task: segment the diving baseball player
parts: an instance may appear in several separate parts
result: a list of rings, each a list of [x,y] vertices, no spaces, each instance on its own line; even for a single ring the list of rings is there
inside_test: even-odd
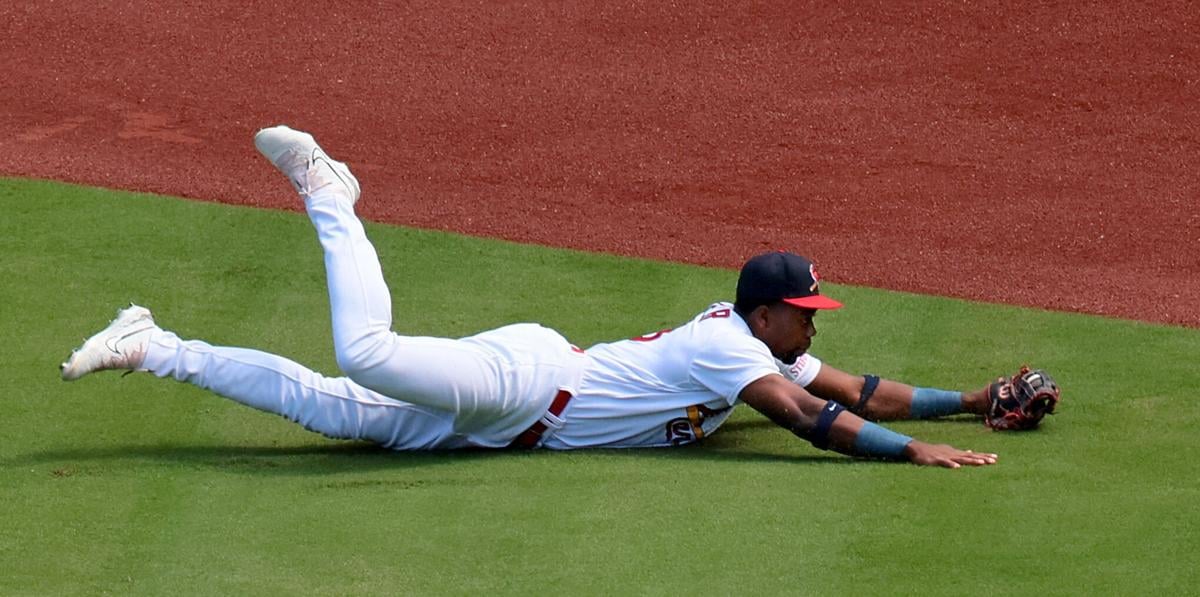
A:
[[[404,336],[394,332],[390,296],[374,249],[353,209],[361,189],[346,165],[330,158],[310,135],[280,125],[260,131],[255,138],[256,148],[289,179],[303,199],[324,253],[337,362],[345,377],[329,378],[282,357],[251,349],[213,346],[200,340],[186,340],[158,326],[146,308],[132,305],[70,355],[60,370],[64,380],[74,380],[97,370],[136,370],[193,384],[253,408],[277,414],[332,438],[369,440],[396,450],[525,447],[561,448],[670,446],[695,442],[714,432],[741,402],[818,447],[852,455],[886,458],[947,467],[995,464],[997,456],[921,442],[865,420],[929,417],[965,412],[984,414],[989,405],[988,388],[964,393],[925,388],[840,372],[809,354],[817,311],[842,306],[819,292],[818,276],[808,259],[786,252],[765,253],[749,260],[740,272],[735,303],[716,302],[677,328],[579,350],[556,331],[531,323],[516,324],[458,339]]]

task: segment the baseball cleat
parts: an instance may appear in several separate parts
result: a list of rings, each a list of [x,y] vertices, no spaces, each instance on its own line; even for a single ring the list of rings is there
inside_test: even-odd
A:
[[[287,177],[302,196],[308,196],[320,189],[332,184],[340,184],[348,191],[352,205],[358,200],[361,190],[358,182],[346,164],[332,159],[319,146],[312,135],[283,125],[261,129],[255,136],[255,145],[259,152]]]
[[[80,347],[72,352],[68,359],[60,365],[62,379],[66,381],[75,380],[95,371],[117,369],[133,371],[141,367],[152,331],[158,329],[149,310],[143,307],[132,304],[118,312],[117,316],[107,327],[84,341]]]

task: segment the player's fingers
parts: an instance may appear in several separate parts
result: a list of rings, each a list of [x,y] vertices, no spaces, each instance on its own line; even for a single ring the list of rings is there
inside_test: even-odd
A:
[[[957,454],[954,458],[955,461],[965,465],[978,466],[995,464],[997,460],[997,455],[988,453],[975,453],[971,451],[967,451]]]
[[[965,453],[973,456],[986,459],[990,459],[994,460],[998,458],[998,455],[994,453],[977,453],[972,450],[966,450]]]
[[[995,464],[997,460],[997,455],[990,453],[977,453],[970,450],[960,450],[948,445],[940,445],[934,447],[921,458],[914,461],[919,464],[929,465],[955,469],[965,466],[983,466]]]

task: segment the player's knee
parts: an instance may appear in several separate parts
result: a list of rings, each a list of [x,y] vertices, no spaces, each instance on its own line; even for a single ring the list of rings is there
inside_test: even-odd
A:
[[[376,333],[358,337],[351,341],[335,345],[335,359],[340,369],[350,378],[358,382],[358,378],[369,374],[389,361],[392,356],[393,350],[392,342],[393,336],[389,333]]]

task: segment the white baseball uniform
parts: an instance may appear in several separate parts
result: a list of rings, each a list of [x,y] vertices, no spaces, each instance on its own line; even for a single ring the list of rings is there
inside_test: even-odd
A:
[[[545,447],[559,449],[591,447],[649,447],[679,445],[700,439],[716,430],[736,407],[741,390],[763,376],[782,373],[804,387],[814,379],[821,366],[819,359],[806,354],[788,367],[773,357],[765,344],[753,336],[746,322],[734,312],[731,303],[716,303],[677,329],[589,348],[578,394],[563,414],[565,425],[543,442]]]
[[[188,382],[252,407],[279,415],[333,438],[370,440],[392,449],[447,449],[473,446],[501,448],[539,420],[548,425],[540,445],[553,449],[600,447],[667,446],[691,442],[710,434],[728,417],[743,387],[765,375],[783,374],[802,386],[810,383],[820,369],[820,360],[806,355],[789,368],[776,360],[727,302],[714,304],[679,329],[578,350],[557,332],[535,324],[515,324],[461,339],[400,336],[392,331],[391,302],[375,251],[367,238],[343,184],[315,185],[304,201],[324,250],[337,361],[349,377],[327,378],[283,357],[244,348],[216,347],[197,340],[185,341],[169,331],[153,332],[141,367],[157,375]],[[560,390],[575,396],[560,417],[546,411]],[[309,170],[309,177],[328,176],[328,172]]]

